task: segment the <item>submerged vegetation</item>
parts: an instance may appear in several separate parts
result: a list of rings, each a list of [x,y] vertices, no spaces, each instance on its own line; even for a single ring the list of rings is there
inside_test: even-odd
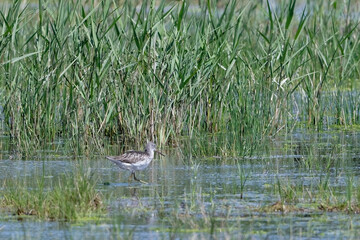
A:
[[[1,5],[0,80],[1,87],[0,104],[3,109],[3,131],[13,137],[23,150],[60,138],[72,140],[74,149],[90,143],[101,149],[104,136],[116,140],[140,140],[146,138],[154,138],[160,143],[169,142],[182,135],[191,136],[198,133],[230,132],[236,135],[258,137],[268,134],[274,134],[281,130],[290,131],[299,121],[319,129],[330,124],[345,125],[360,124],[359,92],[355,91],[359,77],[359,28],[356,14],[358,7],[356,2],[316,1],[302,5],[293,1],[282,1],[273,5],[266,1],[248,2],[230,1],[218,8],[214,1],[205,1],[199,5],[191,5],[187,2],[143,1],[139,7],[132,0],[121,3],[114,1],[38,1],[36,7],[22,4],[21,0],[16,0],[11,4]]]

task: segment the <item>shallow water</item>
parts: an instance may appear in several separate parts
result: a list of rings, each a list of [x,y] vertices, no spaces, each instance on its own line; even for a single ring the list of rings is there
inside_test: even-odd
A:
[[[215,138],[205,144],[200,141],[186,141],[175,148],[165,149],[166,157],[157,157],[146,171],[136,175],[150,184],[128,183],[129,172],[119,170],[102,156],[86,159],[74,160],[58,151],[44,151],[25,160],[20,160],[7,149],[6,138],[2,138],[1,150],[0,173],[1,189],[7,188],[6,181],[13,179],[25,179],[30,182],[43,175],[49,183],[56,180],[58,176],[69,173],[80,167],[87,168],[98,178],[97,188],[108,208],[108,214],[91,220],[82,220],[76,223],[41,221],[34,218],[13,216],[11,212],[3,210],[0,216],[0,239],[121,239],[131,237],[135,239],[161,239],[176,238],[207,239],[211,237],[222,239],[237,239],[241,238],[260,239],[289,239],[327,239],[331,238],[352,239],[359,238],[360,216],[357,214],[320,211],[317,206],[324,202],[320,199],[309,200],[306,196],[291,203],[298,209],[286,212],[261,210],[276,203],[281,199],[278,190],[278,184],[287,189],[303,188],[315,196],[318,189],[319,184],[327,180],[334,194],[340,198],[346,194],[346,188],[350,176],[354,185],[358,185],[360,173],[360,132],[337,132],[309,133],[301,131],[292,134],[269,138],[252,156],[231,154],[227,157],[220,157],[216,143],[221,147],[226,138]],[[241,200],[241,173],[246,179]],[[209,154],[194,154],[194,148],[204,146],[201,152]]]

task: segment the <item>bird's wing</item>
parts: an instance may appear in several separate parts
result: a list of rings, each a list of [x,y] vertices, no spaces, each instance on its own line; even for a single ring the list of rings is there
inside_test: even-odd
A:
[[[123,154],[119,156],[113,156],[105,157],[115,163],[118,162],[133,164],[144,159],[143,158],[147,157],[145,155],[144,157],[144,152],[134,151],[128,151]]]

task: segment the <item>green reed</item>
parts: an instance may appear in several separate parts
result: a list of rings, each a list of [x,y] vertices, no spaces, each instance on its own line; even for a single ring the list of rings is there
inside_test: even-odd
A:
[[[282,1],[276,6],[271,6],[269,2],[243,4],[232,0],[219,9],[212,0],[200,5],[190,5],[186,2],[145,1],[137,8],[130,0],[122,3],[115,1],[38,1],[36,7],[22,5],[20,0],[15,0],[12,4],[2,5],[0,11],[0,77],[1,91],[0,104],[3,108],[5,130],[25,150],[59,138],[72,139],[74,146],[92,144],[101,149],[103,136],[115,140],[138,140],[148,138],[163,143],[172,141],[178,137],[203,133],[232,132],[240,136],[262,136],[269,133],[274,134],[283,129],[291,130],[299,119],[319,128],[323,124],[359,124],[359,106],[355,100],[358,93],[348,94],[341,90],[356,90],[355,80],[359,78],[357,64],[359,60],[358,27],[356,19],[350,15],[356,12],[357,4],[347,0],[349,6],[321,1],[307,4],[305,9],[300,9],[296,1]],[[337,100],[334,109],[330,104],[332,95]],[[337,121],[323,122],[329,116]],[[345,11],[348,17],[341,15]]]
[[[238,175],[240,182],[239,191],[240,189],[240,199],[243,199],[243,197],[246,181],[248,180],[250,173],[246,173],[244,168],[239,164],[237,165],[238,171]]]

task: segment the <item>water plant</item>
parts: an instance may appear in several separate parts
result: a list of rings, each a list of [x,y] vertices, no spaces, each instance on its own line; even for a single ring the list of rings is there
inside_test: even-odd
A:
[[[240,163],[237,164],[238,171],[238,175],[240,182],[240,188],[239,186],[240,194],[240,199],[243,199],[243,195],[246,182],[250,174],[249,172],[247,173],[246,173],[244,168],[240,165]]]
[[[25,179],[6,179],[1,184],[6,187],[2,195],[0,205],[15,215],[18,215],[20,218],[26,215],[34,216],[41,219],[67,221],[76,221],[85,218],[93,217],[94,219],[98,218],[103,214],[105,209],[102,201],[102,195],[95,189],[97,182],[90,171],[80,171],[69,174],[65,174],[54,179],[50,178],[38,177],[35,182],[30,182]]]
[[[354,8],[318,1],[301,10],[295,0],[281,2],[276,5],[258,2],[243,4],[236,1],[228,1],[221,9],[211,0],[197,6],[186,1],[173,3],[144,0],[138,8],[131,0],[121,3],[114,1],[85,1],[83,5],[78,1],[39,1],[34,5],[23,5],[21,0],[16,0],[11,4],[1,5],[0,85],[1,89],[0,105],[2,109],[4,131],[11,136],[23,151],[60,138],[73,140],[75,153],[84,151],[83,145],[90,144],[102,149],[102,138],[107,137],[113,140],[156,139],[162,143],[171,141],[180,136],[201,133],[234,132],[250,145],[254,138],[260,138],[265,134],[275,134],[284,129],[292,130],[298,119],[320,128],[323,124],[359,124],[359,106],[356,102],[358,93],[348,94],[341,90],[356,89],[354,80],[360,78],[356,67],[359,60],[358,25],[355,17],[344,18],[341,14],[345,8],[347,16],[351,16]],[[333,98],[337,99],[335,107],[329,106]],[[348,5],[357,5],[349,0]]]

